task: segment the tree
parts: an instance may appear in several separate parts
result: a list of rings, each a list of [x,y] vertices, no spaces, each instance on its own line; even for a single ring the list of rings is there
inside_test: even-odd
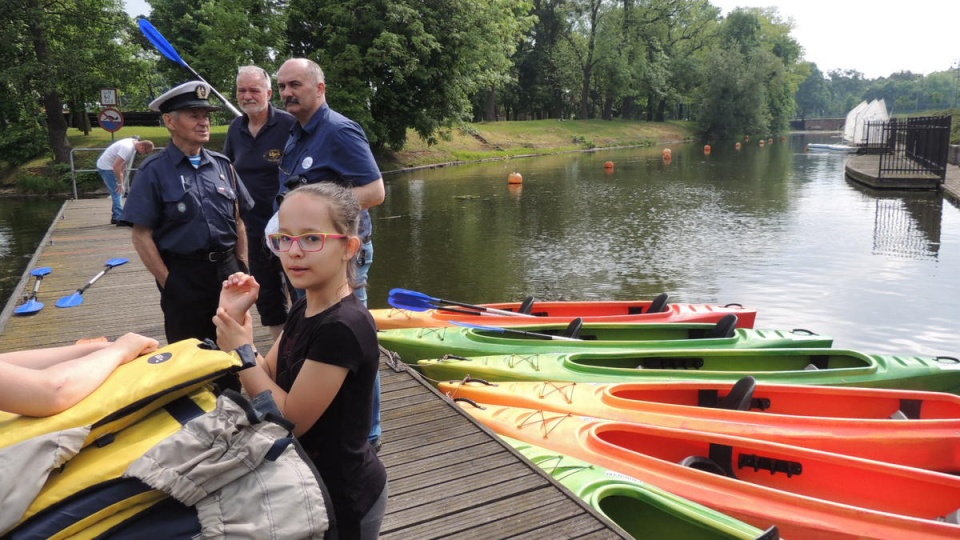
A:
[[[56,162],[68,163],[70,159],[70,146],[67,136],[68,124],[64,116],[64,102],[69,102],[74,111],[82,111],[96,99],[96,87],[116,85],[117,79],[103,74],[126,70],[129,59],[119,44],[130,23],[118,0],[3,0],[0,6],[6,16],[0,28],[0,61],[0,78],[14,97],[4,108],[4,122],[10,122],[17,133],[4,135],[3,139],[23,140],[23,135],[34,132],[38,117],[46,134],[47,144]]]
[[[807,118],[808,116],[817,117],[826,115],[829,107],[831,98],[828,84],[822,73],[814,63],[807,63],[810,74],[798,88],[795,99],[797,104],[798,114],[801,119]]]
[[[224,96],[230,96],[234,87],[237,67],[253,63],[272,72],[280,65],[276,54],[285,46],[284,31],[286,24],[286,0],[151,0],[152,9],[150,21],[171,43],[183,59],[198,73]],[[164,61],[158,66],[169,87],[193,78],[189,71],[174,62]],[[153,46],[143,42],[146,50],[153,50]]]
[[[292,0],[289,8],[288,43],[285,52],[292,56],[305,56],[317,61],[326,71],[327,97],[331,106],[364,126],[372,145],[401,149],[406,141],[407,128],[412,128],[423,139],[434,143],[440,131],[471,115],[470,96],[509,76],[509,54],[525,30],[529,5],[522,0],[388,0],[376,2]]]

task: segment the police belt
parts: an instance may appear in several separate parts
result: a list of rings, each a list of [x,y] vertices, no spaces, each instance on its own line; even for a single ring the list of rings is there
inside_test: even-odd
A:
[[[215,263],[225,261],[235,254],[235,247],[230,248],[222,251],[201,251],[183,254],[171,252],[164,252],[162,256],[174,259],[199,261]]]

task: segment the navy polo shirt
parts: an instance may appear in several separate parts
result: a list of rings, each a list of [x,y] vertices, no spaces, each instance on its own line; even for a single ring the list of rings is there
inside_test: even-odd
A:
[[[293,177],[300,176],[309,183],[332,181],[348,187],[355,187],[369,184],[381,178],[381,173],[373,156],[366,136],[360,125],[332,109],[325,103],[313,116],[305,127],[295,123],[285,147],[280,166],[280,194],[289,190],[284,184]],[[367,210],[361,210],[359,233],[362,239],[369,237],[372,232],[372,223]]]
[[[235,168],[254,201],[254,206],[250,211],[242,212],[241,216],[247,228],[248,236],[261,238],[267,222],[273,214],[278,190],[278,166],[291,129],[296,122],[295,117],[285,111],[277,109],[271,103],[268,107],[268,120],[255,136],[249,131],[249,116],[244,115],[233,120],[229,127],[223,153],[232,160]]]
[[[194,167],[186,156],[171,142],[160,152],[146,159],[141,165],[123,210],[121,220],[152,229],[154,241],[160,251],[181,254],[226,250],[235,246],[237,238],[235,203],[239,199],[241,211],[250,210],[254,203],[242,182],[238,178],[236,190],[229,171],[230,162],[224,155],[204,149],[200,152],[201,159],[199,167]]]

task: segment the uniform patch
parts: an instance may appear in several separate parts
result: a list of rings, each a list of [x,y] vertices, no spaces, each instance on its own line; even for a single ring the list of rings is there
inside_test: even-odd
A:
[[[263,157],[266,161],[274,163],[279,163],[282,157],[283,153],[281,149],[271,149],[264,153]]]
[[[181,213],[185,213],[186,211],[186,204],[180,201],[177,205],[177,211]]]
[[[313,160],[312,157],[308,156],[303,159],[303,160],[301,165],[302,169],[307,169],[313,164]]]

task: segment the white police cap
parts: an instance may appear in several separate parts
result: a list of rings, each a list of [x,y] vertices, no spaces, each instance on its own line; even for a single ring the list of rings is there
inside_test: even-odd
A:
[[[210,111],[221,110],[219,106],[212,105],[208,99],[211,89],[209,85],[201,81],[190,81],[172,88],[151,102],[148,107],[154,111],[165,113],[185,109],[200,109]]]

